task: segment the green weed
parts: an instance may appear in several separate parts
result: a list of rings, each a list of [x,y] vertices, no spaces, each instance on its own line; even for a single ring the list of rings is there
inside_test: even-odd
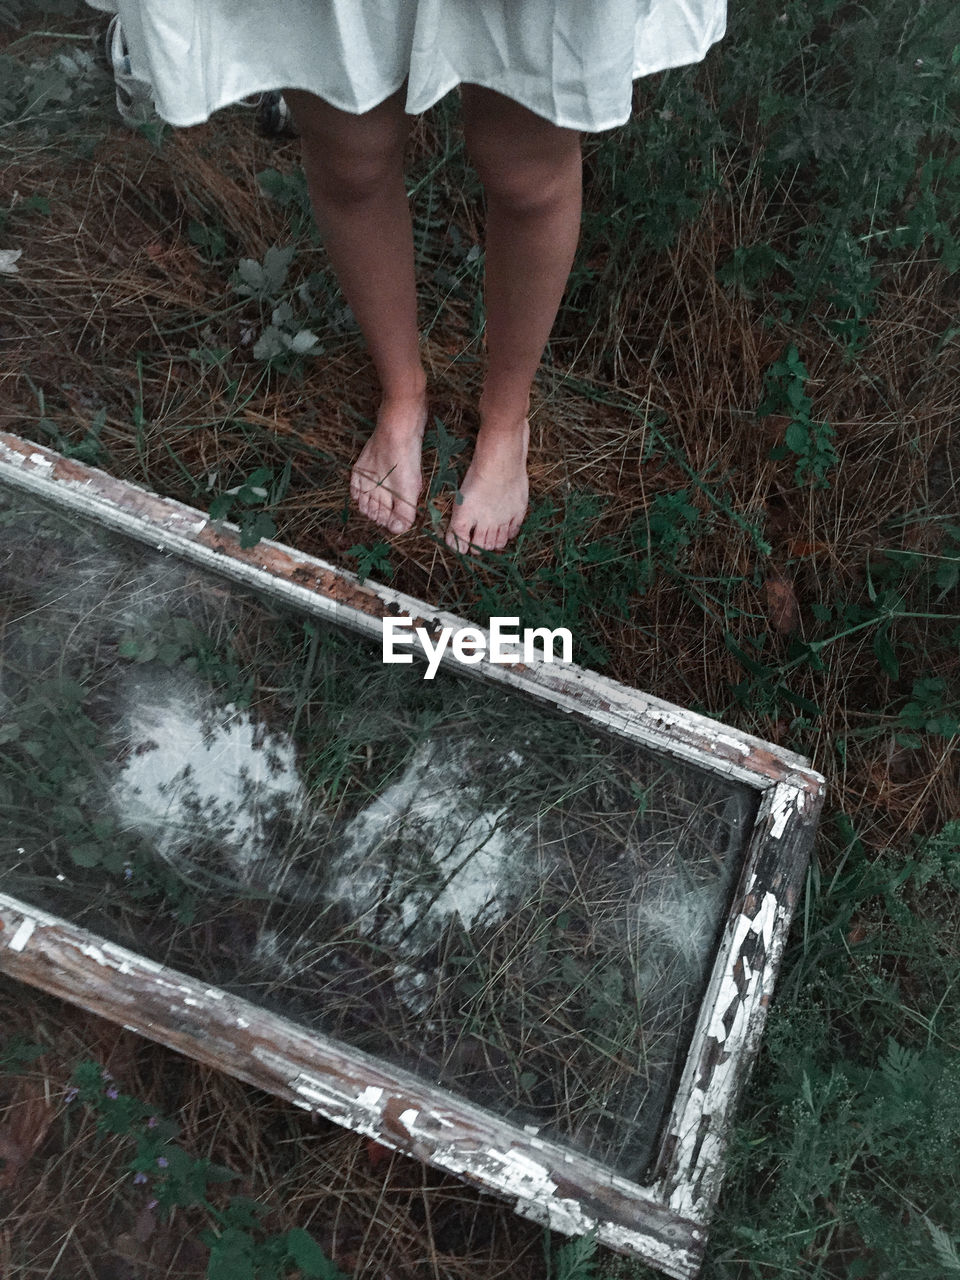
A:
[[[389,544],[379,540],[371,546],[355,544],[349,548],[345,554],[350,557],[355,557],[357,561],[357,571],[358,581],[362,584],[372,573],[377,575],[378,579],[389,581],[394,571],[389,556],[391,549]]]
[[[597,1246],[595,1230],[585,1236],[573,1239],[553,1249],[550,1230],[546,1230],[544,1236],[544,1255],[547,1271],[547,1280],[594,1280],[596,1261]]]
[[[191,242],[196,245],[207,261],[215,263],[220,261],[227,255],[227,245],[226,234],[223,227],[218,224],[208,225],[196,219],[191,219],[188,225],[188,235]]]
[[[9,1073],[18,1073],[47,1052],[47,1047],[41,1044],[34,1043],[21,1036],[14,1036],[0,1045],[0,1072]]]
[[[142,1185],[149,1198],[147,1207],[165,1216],[177,1207],[200,1209],[209,1224],[200,1234],[199,1239],[209,1250],[206,1280],[282,1280],[294,1270],[305,1280],[347,1280],[308,1232],[297,1227],[269,1236],[262,1223],[267,1208],[249,1197],[232,1195],[224,1206],[214,1203],[209,1190],[240,1177],[233,1171],[206,1159],[194,1157],[175,1141],[182,1131],[174,1122],[153,1113],[152,1108],[133,1096],[120,1093],[109,1074],[93,1061],[84,1061],[74,1069],[66,1099],[72,1107],[86,1106],[95,1114],[97,1134],[105,1139],[111,1136],[133,1140],[135,1150],[125,1166],[135,1185]]]
[[[798,485],[810,480],[815,488],[829,488],[827,473],[835,469],[838,459],[834,443],[835,433],[828,423],[815,421],[811,416],[812,402],[805,390],[808,374],[795,346],[791,345],[783,358],[772,365],[766,375],[766,395],[758,409],[758,415],[763,416],[778,412],[786,414],[790,419],[784,438],[784,445],[773,448],[769,456],[777,461],[793,454],[798,458],[793,479]]]
[[[209,512],[211,520],[225,519],[239,502],[246,508],[240,515],[240,545],[245,548],[255,546],[262,537],[273,538],[277,532],[277,526],[264,510],[254,511],[249,509],[260,504],[272,506],[281,501],[289,487],[292,463],[288,460],[280,476],[275,479],[273,469],[259,467],[241,484],[223,491],[210,501]]]
[[[268,168],[256,174],[258,185],[265,194],[288,212],[290,239],[296,242],[308,237],[314,245],[319,244],[319,233],[313,218],[306,178],[302,167],[297,165],[288,173],[282,173],[273,168]]]

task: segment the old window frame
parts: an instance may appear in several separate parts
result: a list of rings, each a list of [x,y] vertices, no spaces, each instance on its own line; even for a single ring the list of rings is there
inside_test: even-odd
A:
[[[501,665],[485,659],[474,666],[455,665],[458,673],[518,691],[672,757],[745,784],[759,793],[758,813],[685,1061],[662,1134],[651,1181],[643,1186],[402,1070],[235,996],[166,967],[0,892],[0,970],[278,1096],[510,1200],[518,1213],[566,1234],[596,1233],[606,1246],[638,1257],[678,1280],[688,1280],[700,1270],[709,1223],[722,1181],[724,1151],[733,1109],[756,1053],[825,793],[825,780],[800,756],[580,667],[546,663]],[[237,527],[14,435],[0,432],[0,479],[109,527],[373,639],[381,639],[383,617],[400,613],[432,633],[474,624],[399,592],[270,540],[242,549]]]

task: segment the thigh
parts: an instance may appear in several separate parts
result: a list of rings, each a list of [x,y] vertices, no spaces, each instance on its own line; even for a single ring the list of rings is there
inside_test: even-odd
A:
[[[317,95],[303,90],[284,88],[282,93],[291,110],[299,133],[306,144],[321,151],[328,162],[354,168],[370,165],[377,167],[402,161],[413,118],[405,114],[406,86],[405,82],[399,89],[371,110],[357,114],[335,107]]]
[[[505,95],[479,85],[464,83],[460,87],[463,110],[464,134],[468,154],[484,182],[510,179],[510,174],[523,175],[528,182],[535,184],[541,179],[548,182],[567,165],[579,165],[581,150],[581,135],[579,131],[559,126]]]

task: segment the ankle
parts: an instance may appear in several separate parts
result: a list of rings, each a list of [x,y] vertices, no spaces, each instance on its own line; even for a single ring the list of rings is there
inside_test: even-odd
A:
[[[473,451],[473,465],[484,473],[504,467],[513,470],[525,470],[529,443],[529,430],[527,421],[524,417],[519,422],[493,419],[482,421]]]
[[[400,403],[414,401],[421,401],[426,397],[427,383],[427,377],[425,372],[422,368],[404,375],[388,379],[381,379],[381,397],[382,403]]]
[[[412,441],[422,442],[427,420],[427,405],[424,397],[408,395],[382,399],[377,412],[376,427],[376,436],[381,441],[404,447]]]
[[[530,397],[528,392],[525,396],[498,396],[484,390],[479,399],[478,406],[481,422],[481,429],[490,430],[505,430],[514,431],[520,428],[529,414]]]

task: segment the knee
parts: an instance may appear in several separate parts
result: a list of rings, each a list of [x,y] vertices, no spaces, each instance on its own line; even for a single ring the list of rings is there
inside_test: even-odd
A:
[[[536,154],[517,154],[499,138],[493,145],[474,145],[470,154],[489,202],[514,216],[534,216],[554,208],[573,198],[579,199],[581,184],[581,164],[579,143]]]
[[[397,177],[397,168],[393,157],[362,151],[321,146],[311,147],[305,142],[303,152],[304,165],[313,198],[318,198],[330,205],[343,206],[360,205],[376,197],[390,181]]]
[[[402,176],[405,135],[393,119],[387,118],[383,112],[372,112],[363,117],[352,116],[330,106],[314,96],[298,91],[287,91],[301,140],[303,166],[309,182],[312,197],[328,204],[346,205],[361,204],[375,197],[385,184]]]

